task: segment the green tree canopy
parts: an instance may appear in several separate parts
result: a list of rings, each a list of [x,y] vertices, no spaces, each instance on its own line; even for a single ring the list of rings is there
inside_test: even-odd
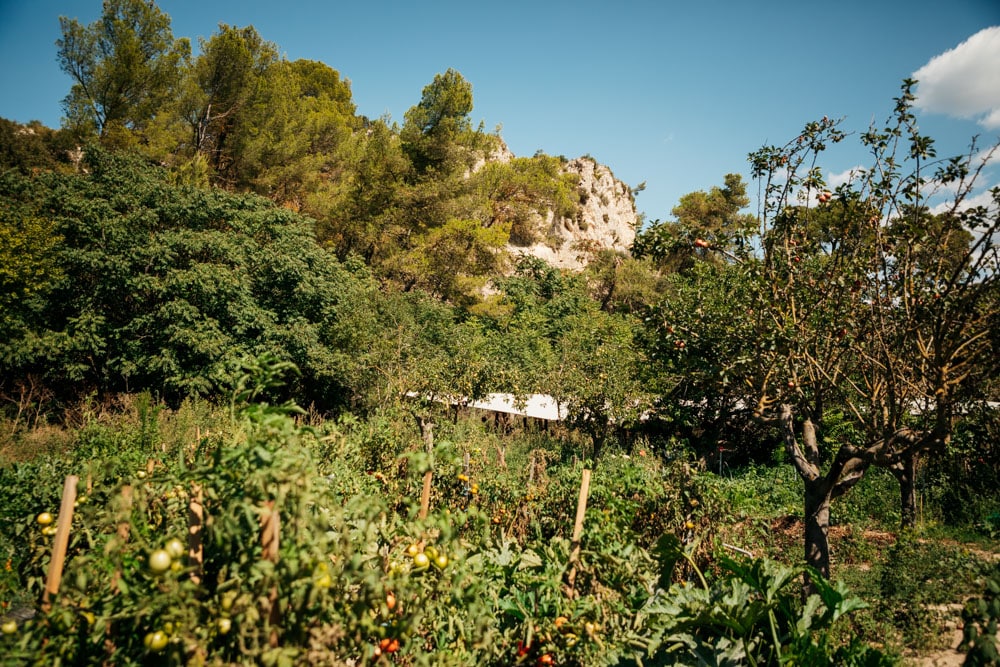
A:
[[[739,212],[751,202],[746,194],[746,185],[738,174],[726,174],[723,187],[713,187],[708,192],[698,191],[684,195],[672,211],[673,221],[656,221],[638,234],[633,244],[633,252],[637,257],[650,256],[668,270],[682,270],[690,268],[695,258],[717,261],[725,256],[745,252],[747,236],[756,231],[756,218],[752,215]]]
[[[200,41],[200,53],[189,70],[181,103],[181,112],[189,128],[191,148],[197,153],[206,156],[214,171],[225,182],[237,157],[231,138],[234,131],[243,121],[250,106],[258,100],[266,72],[278,59],[277,46],[264,40],[252,26],[240,28],[220,23],[218,32],[209,39]]]
[[[292,392],[326,407],[347,403],[356,387],[360,350],[367,350],[376,331],[374,305],[378,289],[361,265],[345,266],[316,244],[311,223],[264,199],[170,185],[165,173],[136,160],[91,149],[86,159],[86,176],[48,174],[31,180],[7,172],[0,195],[7,209],[17,211],[18,230],[39,229],[62,240],[38,245],[39,259],[32,265],[44,270],[49,282],[42,298],[3,312],[0,365],[7,376],[36,372],[65,391],[153,389],[168,397],[210,393],[231,379],[241,357],[269,352],[295,363],[303,372]]]
[[[107,141],[122,141],[128,137],[119,133],[126,130],[140,134],[172,95],[179,80],[182,63],[190,56],[190,44],[186,39],[174,40],[171,30],[170,18],[153,3],[142,0],[105,0],[101,18],[87,27],[68,17],[60,17],[62,36],[57,42],[57,57],[61,68],[73,79],[74,84],[64,102],[67,126],[85,136],[95,133]]]
[[[435,75],[434,80],[423,89],[421,101],[406,112],[404,125],[401,134],[404,146],[418,172],[423,173],[429,170],[449,173],[467,160],[467,152],[461,149],[471,131],[470,115],[473,108],[472,85],[453,69],[448,69],[445,73]]]

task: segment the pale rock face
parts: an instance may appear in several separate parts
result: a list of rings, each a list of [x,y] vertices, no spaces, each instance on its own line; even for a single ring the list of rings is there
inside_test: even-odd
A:
[[[634,240],[638,221],[634,200],[628,185],[616,179],[609,168],[588,157],[582,157],[568,161],[563,167],[564,172],[576,174],[580,179],[577,188],[581,201],[580,212],[575,219],[563,218],[556,221],[550,212],[547,221],[551,235],[562,242],[558,248],[554,249],[547,246],[530,248],[530,252],[559,268],[578,270],[585,266],[585,248],[598,249],[612,249],[628,253]]]
[[[628,185],[616,179],[610,169],[589,157],[580,157],[565,162],[562,167],[563,173],[575,174],[579,180],[577,187],[581,203],[579,213],[573,218],[556,218],[552,210],[537,219],[538,228],[546,231],[550,241],[525,247],[512,245],[507,248],[515,255],[530,255],[540,258],[556,268],[580,270],[586,266],[586,250],[611,249],[628,253],[634,240],[639,220],[631,190]],[[472,167],[473,174],[489,161],[510,162],[515,156],[501,139],[497,147]]]
[[[487,154],[478,156],[466,176],[467,177],[483,168],[489,162],[508,163],[516,157],[509,149],[505,142],[500,140],[495,148]]]

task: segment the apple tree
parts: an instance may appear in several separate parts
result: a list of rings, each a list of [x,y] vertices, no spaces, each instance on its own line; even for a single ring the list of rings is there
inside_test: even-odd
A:
[[[995,244],[1000,223],[1000,188],[972,197],[992,151],[938,161],[931,138],[919,134],[911,109],[913,81],[906,81],[887,126],[860,134],[860,142],[870,151],[871,163],[831,192],[824,181],[819,161],[828,147],[848,138],[838,122],[827,118],[809,124],[785,146],[767,146],[749,156],[754,178],[760,179],[762,196],[757,230],[747,236],[740,251],[719,253],[727,260],[695,275],[679,293],[690,300],[689,308],[681,308],[670,295],[649,322],[662,342],[681,328],[706,341],[685,347],[660,345],[659,354],[668,358],[678,380],[673,396],[687,391],[698,401],[724,385],[730,405],[744,408],[752,418],[780,436],[786,456],[804,482],[805,560],[828,577],[830,564],[828,538],[831,502],[854,487],[872,466],[889,467],[901,482],[904,524],[913,523],[913,474],[918,456],[947,448],[955,423],[997,371],[996,339],[998,258]],[[727,299],[711,291],[727,280],[740,287]]]

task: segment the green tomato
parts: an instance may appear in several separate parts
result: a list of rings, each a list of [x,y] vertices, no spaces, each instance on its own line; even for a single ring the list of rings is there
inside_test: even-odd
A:
[[[174,559],[178,559],[185,555],[187,550],[181,540],[177,538],[170,539],[164,547],[165,551]]]
[[[145,637],[144,640],[145,647],[152,652],[161,652],[166,648],[169,641],[169,638],[167,634],[161,630],[148,633]]]
[[[166,550],[161,549],[153,552],[149,555],[148,562],[149,570],[156,575],[161,575],[171,568],[172,563],[172,559],[170,555]]]
[[[449,561],[448,556],[442,553],[437,555],[432,561],[434,565],[437,569],[442,570],[448,565]]]
[[[415,569],[420,570],[426,569],[430,563],[430,559],[427,554],[423,552],[420,552],[413,556],[413,564]]]
[[[5,635],[10,635],[15,634],[18,630],[18,626],[16,621],[12,620],[3,623],[0,627],[0,632]]]

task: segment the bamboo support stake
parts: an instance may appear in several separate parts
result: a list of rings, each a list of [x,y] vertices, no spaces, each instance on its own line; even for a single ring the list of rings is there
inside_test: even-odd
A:
[[[45,589],[43,593],[42,606],[43,611],[47,612],[51,607],[50,597],[58,594],[61,581],[73,516],[73,512],[79,478],[73,474],[65,478],[62,499],[57,521],[57,529],[54,541],[52,555],[49,566]]]
[[[202,532],[204,524],[204,504],[202,488],[200,484],[193,484],[188,509],[188,557],[193,570],[190,576],[191,581],[196,585],[200,584],[204,553],[202,538]]]
[[[591,473],[590,469],[583,469],[580,488],[569,559],[570,569],[567,576],[567,595],[573,598],[576,573],[576,568],[580,552],[580,545],[589,491]]]

